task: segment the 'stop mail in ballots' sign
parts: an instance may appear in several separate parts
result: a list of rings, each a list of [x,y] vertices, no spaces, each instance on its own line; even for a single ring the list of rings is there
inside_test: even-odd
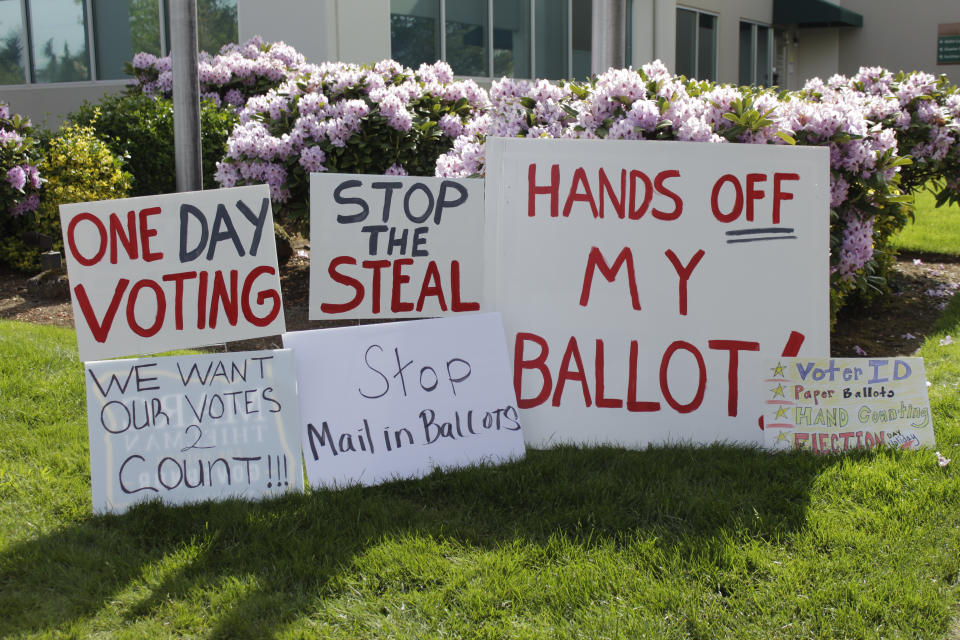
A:
[[[225,189],[62,205],[60,211],[80,358],[87,361],[281,334],[285,329],[268,187],[260,185]]]

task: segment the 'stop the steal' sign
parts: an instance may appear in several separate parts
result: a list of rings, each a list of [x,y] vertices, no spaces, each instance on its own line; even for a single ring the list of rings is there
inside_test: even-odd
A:
[[[268,187],[260,185],[225,189],[62,205],[60,211],[80,358],[86,361],[280,334],[285,328]]]
[[[619,141],[487,139],[487,245],[498,250],[487,263],[485,303],[503,313],[518,400],[528,444],[542,446],[568,442],[643,446],[653,442],[722,440],[763,443],[758,421],[763,401],[751,381],[761,374],[762,355],[828,354],[828,227],[829,161],[827,149],[778,146]]]
[[[442,316],[480,310],[483,269],[483,180],[311,173],[311,256],[309,318],[405,318]]]

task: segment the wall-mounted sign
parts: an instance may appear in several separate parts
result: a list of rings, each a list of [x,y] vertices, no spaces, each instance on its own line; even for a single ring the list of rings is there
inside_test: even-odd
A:
[[[922,357],[902,358],[780,358],[767,360],[761,386],[764,397],[764,420],[767,447],[778,449],[807,449],[819,454],[836,453],[885,445],[902,448],[916,448],[934,445],[934,433]]]
[[[281,334],[285,329],[269,192],[265,185],[61,205],[60,210],[80,359],[83,361],[147,353]]]
[[[938,24],[937,53],[937,64],[960,64],[960,23]]]
[[[85,367],[93,502],[95,512],[123,512],[138,501],[156,499],[173,504],[231,497],[262,498],[304,488],[298,429],[299,423],[292,354],[287,350],[260,351],[87,362]]]
[[[309,318],[406,318],[443,316],[480,310],[484,256],[483,233],[483,180],[311,173],[311,256]]]
[[[545,447],[564,442],[634,446],[670,441],[712,442],[718,440],[763,443],[758,421],[759,393],[748,380],[756,380],[765,354],[829,353],[828,308],[829,161],[827,148],[670,142],[491,139],[487,140],[487,247],[497,247],[487,262],[485,303],[503,314],[516,391],[528,444]]]
[[[400,478],[420,477],[437,468],[499,462],[524,456],[525,450],[520,417],[511,385],[502,324],[499,314],[473,314],[447,318],[287,333],[283,335],[284,345],[293,349],[297,367],[302,426],[302,445],[309,482],[314,486],[369,485]]]

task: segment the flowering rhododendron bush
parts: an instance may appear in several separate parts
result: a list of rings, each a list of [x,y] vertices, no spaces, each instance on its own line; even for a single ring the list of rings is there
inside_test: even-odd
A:
[[[37,142],[32,138],[32,129],[29,120],[11,112],[7,104],[0,104],[0,199],[0,261],[14,266],[18,263],[19,235],[25,229],[24,218],[40,206],[39,191],[42,183],[37,165],[40,161]]]
[[[724,143],[823,145],[830,148],[831,178],[831,301],[834,314],[853,290],[869,296],[882,290],[884,274],[895,258],[887,246],[889,237],[907,222],[912,212],[910,192],[931,183],[939,192],[939,202],[958,200],[957,166],[960,155],[960,107],[957,88],[926,74],[894,75],[867,68],[851,80],[837,75],[826,83],[813,79],[802,91],[794,93],[693,81],[671,75],[661,63],[655,61],[639,70],[612,69],[587,83],[511,80],[506,78],[492,84],[490,109],[469,126],[437,164],[437,174],[451,177],[484,174],[484,141],[487,136],[551,138],[670,140]],[[872,76],[884,79],[882,83],[868,81]]]
[[[960,201],[960,92],[945,79],[922,73],[894,74],[879,68],[863,68],[854,78],[813,79],[798,93],[694,81],[672,75],[659,60],[638,70],[612,69],[588,82],[499,80],[488,93],[471,81],[456,81],[448,64],[423,65],[415,71],[388,60],[369,67],[341,63],[309,64],[287,45],[254,40],[224,48],[218,56],[203,56],[199,65],[203,93],[225,107],[239,109],[240,123],[229,138],[227,155],[218,166],[217,179],[222,186],[268,182],[279,216],[307,230],[308,173],[323,171],[463,177],[484,174],[484,143],[488,136],[555,138],[669,140],[729,143],[817,145],[829,147],[831,167],[831,293],[834,312],[853,290],[868,296],[883,290],[884,274],[895,259],[886,242],[912,216],[911,194],[921,188],[935,188],[939,203]],[[170,95],[170,61],[139,53],[133,64],[144,93]]]
[[[302,70],[302,76],[289,80],[261,96],[251,97],[239,112],[240,120],[228,141],[228,153],[218,167],[217,180],[223,187],[264,182],[269,184],[276,211],[303,230],[308,226],[309,173],[322,171],[398,175],[434,175],[437,158],[452,148],[453,142],[490,104],[486,93],[473,80],[456,81],[448,64],[423,65],[415,72],[392,61],[385,61],[369,67],[340,63],[327,63]]]

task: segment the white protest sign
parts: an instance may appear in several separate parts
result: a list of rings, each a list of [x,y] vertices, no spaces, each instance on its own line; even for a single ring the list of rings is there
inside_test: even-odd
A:
[[[90,360],[163,351],[280,334],[285,328],[268,187],[260,185],[234,188],[62,205],[60,211],[80,359]]]
[[[262,498],[304,488],[299,438],[299,419],[292,354],[287,350],[274,350],[88,362],[85,366],[93,502],[94,512],[122,512],[138,501],[157,499],[172,504],[231,497]]]
[[[483,180],[316,173],[311,175],[311,256],[309,314],[310,319],[347,318],[403,318],[443,316],[480,310],[483,270]]]
[[[807,449],[819,454],[843,452],[855,449],[868,449],[883,445],[912,449],[934,445],[934,434],[923,359],[915,357],[892,358],[786,358],[766,359],[762,381],[766,446],[775,449]]]
[[[652,443],[733,441],[762,444],[758,421],[759,393],[749,381],[757,380],[764,355],[829,354],[828,301],[828,150],[824,148],[667,142],[487,139],[487,246],[497,248],[487,261],[484,304],[501,312],[513,361],[514,381],[528,444],[605,443],[639,447]]]
[[[474,314],[448,318],[285,333],[284,345],[294,351],[297,367],[302,428],[302,445],[308,478],[312,486],[370,485],[395,479],[420,477],[435,469],[521,458],[526,453],[514,394],[509,382],[509,369],[500,314]]]

